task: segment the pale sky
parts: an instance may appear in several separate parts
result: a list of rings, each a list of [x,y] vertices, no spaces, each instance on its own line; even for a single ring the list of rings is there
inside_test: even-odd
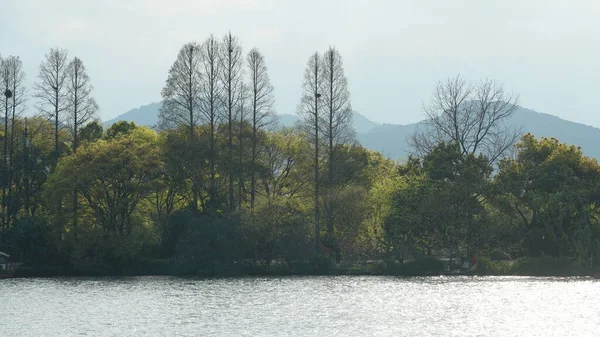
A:
[[[300,97],[303,71],[310,54],[333,45],[339,49],[343,57],[354,109],[375,121],[405,124],[423,119],[422,103],[428,101],[436,81],[457,74],[474,81],[488,77],[503,83],[507,89],[519,93],[521,106],[600,127],[600,0],[413,0],[379,1],[345,0],[333,1],[300,0],[296,1],[264,0],[0,0],[0,52],[2,56],[17,55],[22,58],[29,82],[33,83],[44,55],[52,47],[67,48],[71,57],[77,56],[83,60],[94,86],[102,120],[107,120],[130,109],[159,100],[168,70],[182,45],[193,40],[201,42],[211,33],[220,38],[229,31],[240,38],[245,52],[255,45],[264,53],[274,89],[278,113],[295,113]]]

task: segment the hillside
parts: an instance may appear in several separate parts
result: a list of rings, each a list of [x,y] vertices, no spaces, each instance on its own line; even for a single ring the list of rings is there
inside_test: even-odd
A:
[[[158,121],[158,112],[161,106],[161,102],[157,102],[139,107],[131,110],[118,116],[115,118],[102,123],[105,128],[121,120],[132,121],[139,125],[150,126],[154,126]]]
[[[590,126],[565,120],[555,116],[538,112],[525,108],[519,107],[514,113],[508,122],[511,125],[522,129],[523,133],[530,133],[538,137],[554,137],[564,143],[580,146],[585,155],[595,158],[600,159],[600,129]],[[359,134],[358,139],[363,146],[370,149],[380,151],[385,155],[391,158],[398,159],[406,158],[410,152],[407,139],[416,129],[417,123],[404,125],[390,124],[383,124],[373,129],[367,133]]]
[[[524,133],[530,132],[538,137],[554,137],[565,143],[581,146],[585,155],[600,159],[600,129],[590,126],[565,120],[555,116],[520,107],[514,113],[508,123],[517,127],[521,127]],[[417,123],[404,125],[396,124],[382,124],[374,122],[358,112],[354,112],[354,126],[357,132],[357,139],[366,148],[382,152],[386,156],[393,159],[404,159],[411,152],[406,139],[416,130]],[[133,121],[140,125],[154,126],[157,122],[160,103],[153,103],[129,111],[102,124],[106,127],[120,120],[128,120]],[[279,121],[282,126],[292,126],[298,119],[297,115],[287,114],[281,114]]]
[[[102,123],[105,128],[121,120],[132,121],[139,125],[150,126],[155,126],[158,121],[158,112],[161,106],[161,102],[156,102],[133,109],[114,118]],[[358,133],[365,133],[380,125],[380,124],[370,120],[365,116],[357,112],[354,112],[354,127]],[[298,118],[296,115],[290,114],[279,114],[279,123],[284,126],[288,127],[294,125]]]
[[[519,107],[514,113],[508,122],[511,125],[522,129],[523,133],[530,133],[538,137],[554,137],[564,143],[580,146],[585,155],[595,158],[600,159],[600,129],[590,126],[565,120],[555,116],[538,112],[525,108]],[[398,159],[406,158],[410,152],[407,139],[416,130],[417,124],[400,125],[394,124],[384,124],[377,127],[366,133],[358,134],[358,139],[363,146],[370,149],[380,151],[385,155],[391,158]]]

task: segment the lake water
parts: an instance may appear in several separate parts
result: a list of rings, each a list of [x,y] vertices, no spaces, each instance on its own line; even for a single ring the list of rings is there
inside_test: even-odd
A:
[[[129,278],[80,278],[12,279],[0,280],[0,337],[35,336],[293,336],[579,336],[600,336],[600,280],[580,278],[460,277],[403,278],[385,277],[297,277],[275,278],[195,279],[168,277],[133,277]]]

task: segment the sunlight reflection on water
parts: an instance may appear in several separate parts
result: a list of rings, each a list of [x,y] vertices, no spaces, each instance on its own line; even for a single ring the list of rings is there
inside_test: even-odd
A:
[[[278,278],[192,279],[169,277],[134,277],[130,278],[65,278],[0,280],[1,336],[309,336],[600,336],[600,281],[586,278],[480,277],[436,277],[414,278],[374,277],[300,277]]]

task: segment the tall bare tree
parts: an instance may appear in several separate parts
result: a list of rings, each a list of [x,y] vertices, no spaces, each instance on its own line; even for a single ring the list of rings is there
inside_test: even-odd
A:
[[[180,50],[175,61],[171,67],[164,87],[161,92],[163,103],[159,112],[159,126],[164,129],[185,127],[188,130],[191,141],[195,138],[195,129],[201,122],[200,104],[201,88],[201,60],[200,56],[201,50],[200,46],[195,41],[184,45]]]
[[[2,156],[3,162],[3,172],[2,179],[0,179],[0,183],[2,184],[2,189],[1,220],[2,229],[6,227],[7,215],[7,205],[8,205],[6,193],[9,185],[8,180],[8,164],[8,147],[9,107],[9,103],[11,100],[12,91],[10,90],[11,86],[10,80],[11,78],[8,66],[6,60],[0,58],[0,78],[2,89],[2,93],[1,97],[2,101],[2,107],[4,111],[3,122],[4,126],[3,145],[3,152]]]
[[[260,130],[264,128],[269,124],[275,122],[274,115],[274,105],[273,86],[271,85],[266,64],[265,59],[258,49],[254,48],[249,53],[247,57],[247,63],[249,71],[249,97],[250,101],[252,134],[251,141],[251,165],[250,188],[250,204],[253,209],[256,197],[256,170],[256,162],[258,154],[258,138]]]
[[[430,103],[423,108],[427,119],[423,125],[419,127],[409,140],[410,145],[418,155],[424,155],[440,142],[456,143],[463,154],[484,154],[492,164],[504,156],[520,136],[521,130],[507,125],[506,122],[518,106],[518,95],[505,92],[502,85],[492,80],[486,79],[475,85],[468,82],[459,75],[437,83]]]
[[[201,46],[195,42],[191,42],[186,44],[181,48],[175,61],[170,69],[166,83],[162,91],[163,104],[159,112],[159,126],[164,129],[177,128],[184,128],[188,130],[189,140],[193,143],[196,139],[196,127],[201,124],[202,119],[201,109],[202,71],[201,56]],[[199,181],[198,170],[193,170],[192,174],[192,209],[197,212],[198,211],[199,189]]]
[[[238,105],[239,93],[243,82],[242,63],[242,48],[237,38],[230,33],[223,38],[220,54],[221,81],[223,86],[223,105],[227,127],[228,140],[227,144],[228,158],[227,162],[228,182],[229,210],[235,209],[234,186],[234,179],[235,168],[233,154],[233,140],[234,126],[237,122],[236,113],[236,106]]]
[[[6,209],[5,226],[9,225],[12,217],[16,215],[19,207],[17,203],[12,202],[13,195],[13,181],[15,166],[15,160],[14,156],[15,146],[15,122],[20,115],[25,111],[26,94],[25,75],[22,62],[19,57],[14,56],[10,56],[0,62],[0,69],[4,89],[3,92],[5,113],[4,120],[5,131],[4,138],[4,164],[6,169],[4,181],[3,196],[5,191],[9,192],[6,198]],[[6,97],[6,90],[10,91],[10,97]],[[10,132],[8,128],[10,125]]]
[[[79,58],[76,57],[70,61],[67,70],[67,93],[68,107],[66,111],[65,121],[72,136],[72,150],[75,154],[79,145],[79,130],[96,117],[99,108],[97,103],[92,95],[93,88],[91,84],[89,76],[83,63]],[[78,213],[78,192],[76,188],[72,195],[72,223],[74,236],[77,238]]]
[[[209,200],[208,207],[210,212],[214,214],[217,206],[217,190],[216,159],[217,155],[216,148],[216,135],[218,124],[220,119],[222,86],[220,84],[219,77],[221,73],[219,58],[220,43],[211,34],[202,45],[200,54],[201,62],[201,67],[203,75],[201,79],[201,89],[200,110],[209,128],[209,156],[208,160],[209,170],[209,181],[208,192]]]
[[[238,101],[239,103],[237,107],[238,110],[237,115],[239,119],[238,132],[238,209],[241,209],[244,199],[244,192],[245,188],[244,183],[244,166],[243,162],[245,153],[244,140],[246,136],[244,131],[247,123],[248,106],[247,103],[249,95],[248,86],[243,81],[238,94]]]
[[[59,156],[59,132],[62,126],[64,115],[69,106],[67,78],[68,76],[68,52],[63,49],[53,48],[45,55],[45,59],[40,65],[38,76],[38,80],[35,86],[35,96],[38,100],[38,108],[47,119],[54,124],[54,165],[57,164]]]
[[[79,145],[79,129],[90,121],[96,118],[99,107],[92,94],[93,87],[92,87],[89,76],[83,63],[79,58],[75,57],[69,64],[68,68],[67,87],[67,93],[68,107],[66,111],[65,122],[68,127],[73,139],[72,146],[72,151],[76,152]]]
[[[334,204],[330,201],[334,199],[332,194],[334,193],[334,172],[336,168],[336,160],[335,156],[338,145],[353,142],[355,133],[352,124],[352,114],[350,98],[350,94],[348,88],[347,79],[344,73],[342,58],[338,50],[330,46],[324,54],[322,59],[323,79],[322,101],[325,112],[321,115],[320,128],[325,145],[325,149],[327,157],[328,177],[327,176],[328,188],[328,196],[326,205],[327,219],[327,240],[329,244],[333,244],[334,240]]]
[[[297,112],[300,118],[300,127],[307,136],[312,147],[314,158],[313,171],[314,169],[314,218],[315,252],[320,254],[321,248],[320,219],[320,182],[319,178],[320,160],[320,155],[319,150],[321,141],[320,136],[320,120],[322,119],[320,114],[322,109],[321,92],[323,89],[323,78],[322,59],[318,52],[315,52],[309,59],[305,70],[302,91],[302,98]]]
[[[22,62],[18,56],[9,56],[4,62],[9,78],[9,88],[12,94],[11,98],[9,99],[10,113],[10,120],[9,124],[11,125],[10,154],[11,157],[14,150],[15,134],[14,129],[15,125],[14,121],[26,110],[26,105],[25,107],[27,91],[25,84],[25,75]]]

